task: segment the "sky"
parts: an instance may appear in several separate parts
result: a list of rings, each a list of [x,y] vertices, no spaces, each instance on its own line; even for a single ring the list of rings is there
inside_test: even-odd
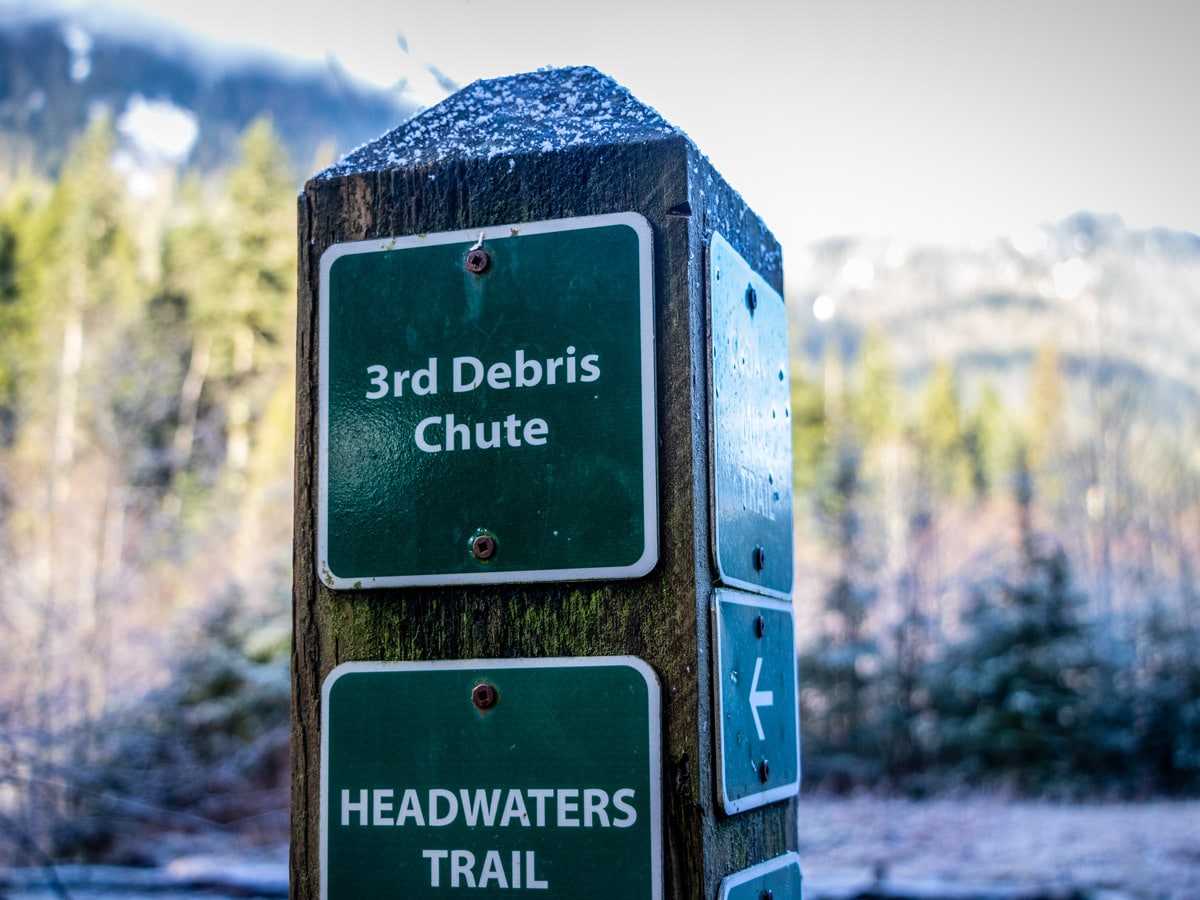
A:
[[[590,65],[611,76],[688,135],[787,246],[841,234],[895,236],[919,241],[964,242],[1015,233],[1085,210],[1121,215],[1131,227],[1165,226],[1200,233],[1200,120],[1195,93],[1200,84],[1200,3],[1195,0],[823,0],[690,0],[610,0],[589,3],[547,0],[296,0],[286,5],[246,0],[67,0],[66,6],[129,11],[174,22],[203,36],[315,60],[331,59],[360,77],[388,87],[402,80],[428,106],[447,96],[428,66],[457,84],[560,65]]]

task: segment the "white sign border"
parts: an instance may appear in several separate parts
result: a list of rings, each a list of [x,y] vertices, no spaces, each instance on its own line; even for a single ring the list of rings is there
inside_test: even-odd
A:
[[[646,661],[634,656],[602,656],[598,657],[561,657],[521,659],[480,659],[425,661],[349,661],[336,666],[323,681],[320,746],[319,855],[319,900],[328,900],[329,738],[330,693],[335,683],[346,674],[421,671],[448,671],[502,669],[546,669],[625,666],[634,669],[643,677],[647,688],[649,746],[648,750],[649,778],[651,894],[648,900],[663,900],[662,783],[661,689],[656,672]]]
[[[769,874],[789,867],[794,864],[803,879],[803,875],[800,858],[796,851],[788,851],[787,853],[737,872],[722,879],[718,900],[727,900],[734,888]]]
[[[318,372],[319,393],[316,564],[318,580],[334,590],[349,590],[392,587],[541,582],[635,578],[648,574],[657,564],[659,555],[656,403],[653,240],[649,221],[638,212],[625,212],[489,226],[482,228],[335,243],[321,253],[319,273]],[[603,227],[622,224],[632,228],[638,237],[640,307],[643,516],[644,541],[641,557],[627,566],[617,566],[372,576],[338,576],[328,564],[329,348],[330,267],[342,256],[475,241]]]

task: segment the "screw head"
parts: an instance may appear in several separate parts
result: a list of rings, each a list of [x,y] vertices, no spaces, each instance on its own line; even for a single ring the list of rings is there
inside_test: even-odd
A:
[[[759,765],[759,777],[761,782],[765,784],[769,778],[770,770],[769,761],[764,758]]]
[[[495,538],[488,534],[479,534],[473,538],[470,545],[472,554],[476,559],[482,562],[486,562],[494,557],[497,550],[497,546]]]
[[[765,630],[765,618],[760,614],[756,616],[755,623],[755,631],[756,637],[760,639],[764,636]]]
[[[480,274],[487,270],[490,264],[490,256],[487,251],[480,247],[477,247],[470,250],[466,256],[465,265],[468,271],[476,274]]]
[[[484,711],[494,707],[498,699],[498,692],[494,685],[484,682],[478,684],[473,688],[471,696],[473,704],[481,711]]]
[[[766,550],[761,546],[756,546],[753,552],[753,565],[756,571],[761,571],[765,568],[766,558]]]
[[[745,302],[752,316],[757,308],[757,296],[756,292],[752,286],[747,286],[745,296]]]

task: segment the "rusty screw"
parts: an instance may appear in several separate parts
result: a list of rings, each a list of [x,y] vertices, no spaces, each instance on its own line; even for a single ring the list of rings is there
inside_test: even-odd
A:
[[[465,264],[468,271],[477,274],[481,274],[486,271],[490,264],[490,256],[487,251],[480,247],[477,247],[470,250],[467,255]]]
[[[498,699],[498,692],[494,685],[484,682],[476,685],[472,691],[472,700],[477,709],[481,711],[485,711],[493,707],[496,703]]]
[[[471,551],[475,558],[480,561],[487,561],[494,557],[497,547],[495,538],[487,534],[481,534],[474,537],[471,542]]]
[[[758,773],[761,782],[765,784],[769,780],[770,768],[768,760],[764,758],[760,764]]]

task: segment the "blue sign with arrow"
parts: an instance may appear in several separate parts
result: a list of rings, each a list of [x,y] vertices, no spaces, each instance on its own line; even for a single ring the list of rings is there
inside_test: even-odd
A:
[[[800,776],[798,701],[795,643],[792,608],[789,602],[718,588],[713,599],[715,686],[718,713],[716,782],[720,802],[726,814],[732,814],[795,796],[799,792]]]

